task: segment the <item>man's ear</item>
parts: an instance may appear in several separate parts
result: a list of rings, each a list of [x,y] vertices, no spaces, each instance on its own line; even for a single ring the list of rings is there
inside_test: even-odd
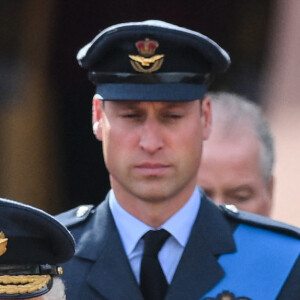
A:
[[[275,183],[275,179],[274,175],[272,175],[269,180],[268,185],[268,186],[269,200],[267,211],[267,216],[270,217],[272,212],[273,204],[274,204],[273,201],[274,189]]]
[[[273,174],[270,178],[269,182],[268,187],[269,194],[271,199],[273,199],[274,190],[275,182],[275,178]]]
[[[212,124],[212,118],[211,103],[210,98],[206,96],[202,101],[201,104],[202,105],[201,110],[202,125],[203,131],[203,140],[207,140],[209,137],[211,132]]]
[[[92,114],[93,132],[97,139],[101,141],[102,139],[102,105],[101,101],[102,101],[98,95],[95,95],[93,99]]]

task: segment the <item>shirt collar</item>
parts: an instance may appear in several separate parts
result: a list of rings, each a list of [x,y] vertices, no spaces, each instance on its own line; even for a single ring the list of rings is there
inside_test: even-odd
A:
[[[135,217],[126,211],[118,202],[112,189],[109,195],[109,203],[112,214],[118,230],[126,253],[128,255],[133,251],[136,245],[142,236],[148,231],[152,229],[152,228]]]
[[[196,187],[191,197],[185,205],[176,213],[164,223],[161,227],[169,232],[177,241],[181,246],[185,247],[187,243],[190,233],[197,216],[200,206],[201,202],[200,191]]]
[[[143,235],[148,231],[152,229],[150,226],[144,223],[126,211],[118,202],[112,189],[109,195],[109,205],[126,253],[128,255],[132,252]],[[191,197],[185,205],[176,213],[164,223],[161,227],[169,232],[183,248],[186,245],[187,241],[201,204],[201,199],[199,189],[196,187]]]

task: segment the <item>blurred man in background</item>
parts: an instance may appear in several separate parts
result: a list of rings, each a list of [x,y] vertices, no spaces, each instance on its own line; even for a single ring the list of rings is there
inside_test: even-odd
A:
[[[264,117],[260,108],[254,103],[249,101],[241,96],[229,93],[222,92],[220,93],[209,93],[212,104],[213,125],[211,136],[204,144],[203,154],[198,174],[198,183],[204,190],[209,197],[217,204],[234,204],[240,209],[270,217],[271,212],[274,180],[273,172],[274,156],[274,144],[272,135],[268,124]]]
[[[42,296],[41,295],[41,300],[66,300],[65,289],[65,287],[63,281],[59,278],[55,277],[53,281],[53,285],[50,291]]]

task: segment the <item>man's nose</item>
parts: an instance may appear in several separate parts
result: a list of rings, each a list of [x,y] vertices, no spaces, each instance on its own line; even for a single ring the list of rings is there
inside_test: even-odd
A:
[[[141,131],[140,143],[140,147],[145,151],[150,153],[154,153],[159,150],[163,147],[163,143],[162,130],[160,125],[158,121],[153,118],[148,118],[143,125],[143,127]]]

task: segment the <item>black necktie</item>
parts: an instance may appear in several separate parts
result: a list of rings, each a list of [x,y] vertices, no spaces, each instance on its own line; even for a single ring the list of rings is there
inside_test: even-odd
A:
[[[167,290],[168,284],[165,277],[162,269],[158,259],[158,253],[162,247],[162,246],[170,234],[163,229],[155,231],[151,230],[146,233],[143,238],[144,240],[144,250],[141,265],[140,280],[140,284],[141,290],[145,300],[163,300]]]

